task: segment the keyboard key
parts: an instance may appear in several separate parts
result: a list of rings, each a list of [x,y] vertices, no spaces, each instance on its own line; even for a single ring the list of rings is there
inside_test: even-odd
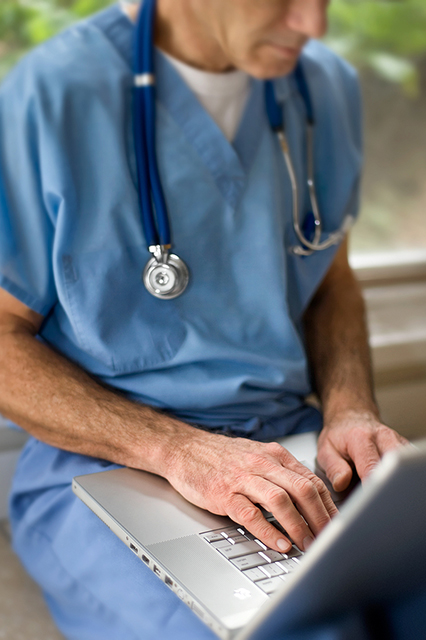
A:
[[[264,543],[257,539],[255,539],[255,542],[260,546],[262,550],[266,551],[268,548]]]
[[[230,542],[233,544],[237,544],[243,542],[247,542],[247,538],[246,537],[242,535],[238,535],[238,536],[229,537],[228,540]]]
[[[263,573],[261,569],[257,567],[253,568],[245,571],[243,571],[244,575],[254,582],[265,579],[265,573]]]
[[[203,537],[206,540],[210,543],[224,540],[220,532],[212,532],[210,533],[204,534]]]
[[[231,560],[232,564],[241,570],[250,569],[254,567],[260,566],[268,562],[257,554],[251,554],[245,556],[239,557]]]
[[[213,542],[212,541],[211,546],[217,549],[221,549],[222,548],[231,546],[229,540],[221,537],[221,539],[217,542]]]
[[[277,577],[273,577],[256,583],[265,593],[270,594],[274,592],[279,588],[283,586],[283,582]]]
[[[272,550],[267,550],[265,551],[261,551],[260,553],[262,557],[264,557],[267,562],[275,562],[284,559],[283,554],[280,553]]]
[[[279,579],[285,582],[289,580],[291,578],[291,574],[283,574],[279,576]]]
[[[286,559],[303,556],[303,553],[296,547],[294,545],[290,551],[283,554],[283,555]]]
[[[223,537],[232,537],[236,536],[241,535],[237,529],[238,528],[233,527],[232,528],[228,528],[221,530],[221,533]]]
[[[280,565],[279,563],[275,563],[271,564],[263,565],[260,570],[268,577],[280,576],[280,575],[284,574],[284,570]]]
[[[226,558],[230,559],[248,555],[254,553],[259,550],[259,546],[253,541],[244,541],[246,542],[233,545],[229,545],[225,547],[220,547],[219,550]]]
[[[255,540],[255,536],[253,536],[250,532],[246,531],[245,531],[244,535],[247,539],[253,541],[251,540]],[[241,529],[238,530],[241,531]]]
[[[293,558],[288,560],[283,560],[278,563],[284,568],[284,569],[287,573],[291,573],[292,572],[297,568],[298,564],[296,561],[295,563]]]

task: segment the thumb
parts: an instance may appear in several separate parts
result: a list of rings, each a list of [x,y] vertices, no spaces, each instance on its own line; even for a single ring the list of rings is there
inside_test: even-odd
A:
[[[352,477],[353,472],[351,467],[348,463],[334,447],[329,441],[325,440],[323,444],[318,449],[318,453],[317,458],[319,463],[323,468],[335,491],[343,491],[348,487]]]

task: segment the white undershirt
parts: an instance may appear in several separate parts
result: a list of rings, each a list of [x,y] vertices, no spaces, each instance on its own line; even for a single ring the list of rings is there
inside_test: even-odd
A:
[[[232,142],[237,132],[250,91],[250,76],[241,70],[224,73],[213,73],[200,70],[184,63],[166,53],[162,52],[196,96],[201,104],[223,132],[228,141]],[[135,0],[120,0],[122,11],[132,20],[131,11],[129,5],[135,4]]]
[[[194,94],[222,131],[228,140],[232,142],[237,132],[250,91],[250,77],[245,72],[238,70],[225,73],[215,73],[203,71],[190,66],[163,52],[165,56],[171,63]]]

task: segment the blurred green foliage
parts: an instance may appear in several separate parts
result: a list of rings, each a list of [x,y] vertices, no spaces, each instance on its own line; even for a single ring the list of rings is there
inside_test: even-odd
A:
[[[114,2],[112,0],[0,0],[0,79],[24,53],[34,46],[53,36],[57,32],[76,21],[99,10]]]
[[[416,94],[418,87],[418,63],[426,57],[426,0],[332,0],[329,11],[330,21],[329,33],[326,39],[331,47],[348,59],[360,69],[368,67],[387,80],[401,84],[409,94]],[[0,77],[31,47],[42,42],[73,22],[109,5],[114,0],[0,0]]]
[[[359,68],[369,67],[386,79],[399,83],[410,93],[415,93],[418,85],[417,65],[421,59],[426,57],[426,0],[332,0],[330,7],[330,28],[327,40],[330,45]],[[55,34],[59,30],[79,19],[112,4],[114,0],[0,0],[0,76],[4,74],[24,52]]]
[[[416,94],[418,89],[418,67],[426,58],[426,0],[332,0],[330,7],[330,21],[327,41],[333,48],[360,68],[370,67],[378,74],[388,80],[399,83],[411,94]]]
[[[424,104],[426,99],[420,91],[421,79],[426,80],[426,0],[331,0],[329,10],[329,31],[325,41],[336,51],[348,59],[360,70],[370,70],[369,74],[361,74],[365,90],[366,110],[371,110],[366,138],[371,141],[372,155],[366,157],[366,173],[370,178],[364,197],[364,204],[361,218],[352,236],[352,248],[357,251],[392,249],[401,246],[425,246],[426,236],[420,232],[424,227],[424,205],[426,194],[424,187],[424,142],[420,132],[424,131]],[[25,52],[74,22],[113,3],[116,0],[0,0],[0,80]],[[389,113],[383,109],[383,100],[387,97],[389,88],[392,100],[405,115],[404,134],[398,143],[400,149],[401,139],[406,142],[405,153],[395,153],[395,138],[390,134],[400,126],[394,112]],[[410,198],[399,183],[411,177],[414,186]],[[389,82],[376,82],[370,71]],[[396,125],[379,127],[390,119]],[[418,100],[406,99],[411,96]],[[377,104],[376,95],[380,98]]]

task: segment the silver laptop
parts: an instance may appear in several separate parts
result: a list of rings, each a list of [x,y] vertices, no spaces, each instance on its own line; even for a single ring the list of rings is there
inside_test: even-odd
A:
[[[280,554],[265,547],[240,526],[227,518],[213,515],[187,502],[164,479],[148,473],[129,469],[119,469],[73,478],[73,491],[143,562],[223,640],[261,640],[283,630],[290,631],[298,625],[323,620],[348,606],[377,601],[400,595],[426,583],[426,547],[423,543],[426,520],[426,441],[387,454],[366,483],[354,491],[339,512],[304,555],[296,546],[288,554]],[[315,469],[316,433],[284,438],[279,441],[310,469]]]

